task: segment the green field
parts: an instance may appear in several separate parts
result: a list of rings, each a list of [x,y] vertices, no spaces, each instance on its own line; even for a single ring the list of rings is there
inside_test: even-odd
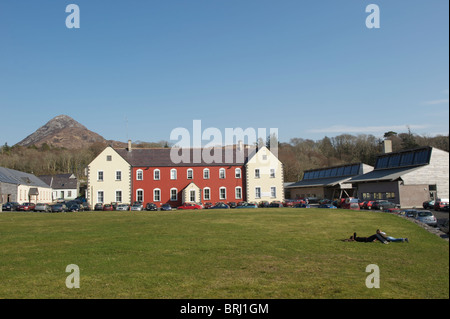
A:
[[[449,243],[409,221],[394,215],[384,213],[338,210],[281,208],[277,209],[219,210],[160,212],[94,212],[50,214],[44,213],[0,213],[0,298],[169,298],[216,299],[239,298],[293,299],[342,298],[449,298]],[[395,237],[408,237],[411,243],[362,243],[341,241],[355,231],[361,236],[370,236],[378,227]],[[66,288],[66,267],[70,264],[77,264],[80,270],[80,289]],[[366,267],[374,263],[380,268],[380,288],[366,288]]]

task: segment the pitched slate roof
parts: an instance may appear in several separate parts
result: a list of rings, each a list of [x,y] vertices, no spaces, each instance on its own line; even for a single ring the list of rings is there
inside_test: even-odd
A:
[[[9,183],[7,184],[23,185],[39,187],[50,188],[50,186],[40,179],[35,176],[35,175],[3,167],[0,167],[0,182]]]
[[[207,149],[184,149],[186,156],[185,160],[181,161],[183,149],[179,150],[178,155],[175,151],[175,149],[167,148],[142,149],[136,148],[129,152],[128,149],[115,149],[116,152],[128,162],[131,166],[138,167],[150,166],[153,167],[200,166],[212,166],[235,165],[244,165],[254,154],[254,149],[245,149],[241,152],[235,148],[226,149],[222,149],[220,160],[214,161],[214,152]],[[202,155],[202,151],[209,155],[211,151],[211,162],[208,162],[208,158]],[[171,151],[173,156],[175,161],[172,161]],[[178,158],[180,161],[176,162]]]
[[[77,180],[73,174],[58,174],[56,175],[43,175],[39,176],[39,178],[54,189],[77,189],[78,184]]]

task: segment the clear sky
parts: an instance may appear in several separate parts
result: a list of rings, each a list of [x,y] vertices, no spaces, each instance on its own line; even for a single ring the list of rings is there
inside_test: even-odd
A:
[[[66,114],[107,139],[151,141],[169,140],[171,131],[179,126],[192,130],[193,120],[202,120],[202,128],[278,128],[280,141],[286,142],[295,137],[316,140],[345,133],[382,135],[388,131],[406,132],[408,126],[417,134],[449,134],[449,0],[309,0],[122,0],[112,1],[90,0],[0,0],[0,144],[15,144],[57,115]],[[72,2],[80,7],[80,29],[67,29],[65,8]],[[380,10],[380,29],[366,28],[366,5],[377,4]]]

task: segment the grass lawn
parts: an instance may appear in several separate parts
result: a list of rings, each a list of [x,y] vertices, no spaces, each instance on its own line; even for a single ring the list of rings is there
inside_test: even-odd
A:
[[[164,212],[94,212],[51,214],[41,213],[0,213],[0,298],[193,298],[212,298],[216,299],[239,298],[293,299],[308,298],[449,298],[449,243],[405,219],[385,213],[319,209],[269,209],[184,211]],[[378,227],[395,237],[408,237],[411,243],[362,243],[341,241],[356,231],[360,236],[371,236]],[[65,284],[68,274],[65,270],[70,263],[80,267],[80,289],[68,289]],[[365,267],[374,263],[380,268],[380,288],[368,289],[365,284],[368,274]]]

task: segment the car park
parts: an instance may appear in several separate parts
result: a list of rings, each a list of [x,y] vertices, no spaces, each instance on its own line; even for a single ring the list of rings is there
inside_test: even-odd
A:
[[[145,209],[147,211],[157,211],[158,209],[157,205],[153,203],[147,203]]]
[[[49,204],[45,203],[40,203],[36,204],[36,205],[34,209],[35,212],[51,212],[51,206]]]
[[[17,207],[17,211],[33,211],[35,207],[35,204],[26,202],[22,204]]]
[[[62,203],[58,203],[51,206],[52,210],[50,211],[55,212],[67,212],[67,208],[66,204]]]
[[[372,204],[372,208],[373,210],[377,210],[384,211],[385,209],[392,208],[399,208],[399,205],[386,200],[380,200],[376,201]]]
[[[415,219],[421,222],[430,226],[437,226],[437,220],[436,218],[431,211],[427,210],[419,210],[421,211],[417,211],[417,215],[416,215]]]
[[[127,204],[119,204],[116,209],[118,210],[116,211],[128,211],[130,210],[130,206]]]
[[[20,204],[16,202],[8,202],[2,205],[2,210],[5,211],[16,211],[18,207]]]
[[[184,203],[184,204],[178,207],[177,209],[182,210],[196,210],[204,208],[202,206],[195,203]]]

